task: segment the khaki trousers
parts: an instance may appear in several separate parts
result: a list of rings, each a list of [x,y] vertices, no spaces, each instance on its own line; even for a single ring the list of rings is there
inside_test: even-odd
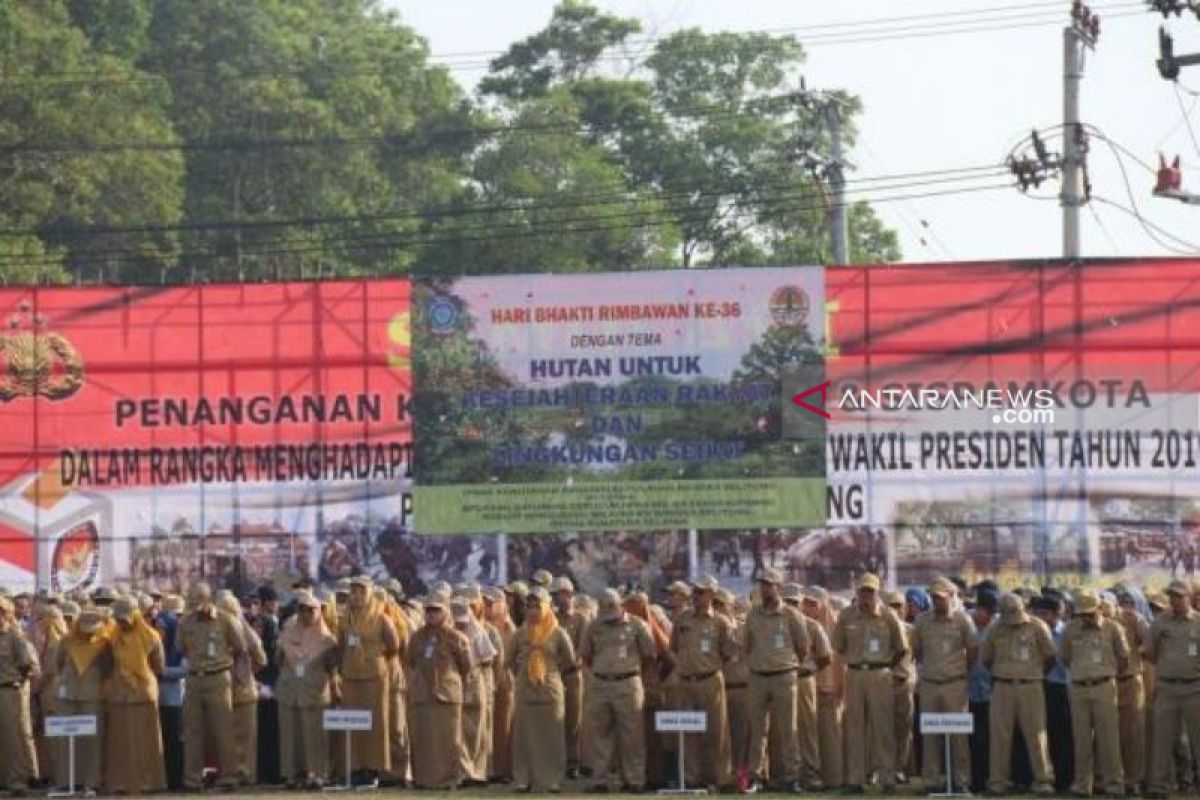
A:
[[[593,783],[600,784],[606,781],[614,754],[618,753],[622,784],[641,788],[646,781],[644,706],[643,686],[640,675],[618,681],[608,681],[594,676],[589,682],[586,698],[586,722],[584,726],[591,762]]]
[[[844,721],[846,786],[861,787],[867,784],[870,773],[876,773],[884,787],[895,786],[895,720],[893,676],[889,669],[867,670],[848,669],[847,676]]]
[[[1136,785],[1144,782],[1146,775],[1146,722],[1145,693],[1141,674],[1118,681],[1117,688],[1120,735],[1120,746],[1126,783]]]
[[[581,720],[584,690],[582,670],[577,669],[571,673],[562,675],[562,679],[564,687],[564,738],[568,768],[576,768],[581,765],[580,756],[580,742]]]
[[[257,701],[251,701],[234,704],[232,710],[235,767],[234,773],[239,783],[245,786],[254,785],[257,781],[257,744],[258,740],[257,711]]]
[[[396,681],[393,677],[391,695],[387,710],[388,714],[389,745],[390,751],[389,775],[393,780],[402,782],[408,779],[410,761],[408,727],[408,715],[406,691],[398,686]]]
[[[920,683],[919,697],[921,713],[965,713],[969,711],[966,678],[941,683],[925,680]],[[945,786],[945,769],[944,760],[945,744],[941,737],[929,735],[924,737],[922,774],[927,787]],[[970,786],[970,771],[969,736],[951,736],[952,780],[954,784],[964,787]]]
[[[910,764],[912,756],[912,742],[915,701],[914,696],[914,685],[906,681],[897,681],[893,680],[894,722],[894,736],[895,750],[894,771],[897,775],[910,772]]]
[[[494,696],[495,700],[493,710],[493,742],[490,771],[492,776],[503,781],[512,777],[512,741],[513,707],[514,701],[512,679],[506,668],[502,673]]]
[[[726,699],[723,676],[719,671],[710,676],[699,680],[691,680],[681,677],[676,696],[676,707],[680,710],[705,712],[707,724],[705,733],[685,735],[687,783],[694,786],[723,787],[731,785],[729,728],[726,717]]]
[[[323,726],[323,706],[303,707],[293,704],[279,703],[278,707],[280,738],[280,761],[281,775],[286,782],[296,780],[304,782],[314,779],[325,781],[328,777],[328,742]]]
[[[1074,750],[1074,771],[1073,792],[1091,793],[1095,774],[1094,751],[1098,755],[1101,780],[1106,793],[1124,795],[1124,774],[1120,748],[1116,681],[1111,679],[1103,683],[1087,686],[1072,683],[1069,692]]]
[[[233,736],[233,712],[230,674],[228,670],[216,674],[204,676],[192,675],[187,678],[183,710],[184,768],[184,789],[201,790],[206,757],[205,748],[206,739],[214,742],[221,771],[218,783],[224,787],[235,784],[236,757]]]
[[[9,790],[25,790],[37,773],[35,749],[33,738],[30,705],[30,693],[28,683],[23,683],[20,687],[0,686],[0,764]]]
[[[752,673],[748,681],[750,729],[749,756],[749,768],[754,779],[768,780],[764,743],[769,731],[770,751],[773,755],[769,778],[776,783],[791,783],[799,778],[799,763],[796,733],[797,677],[795,670],[769,675]]]
[[[814,675],[798,676],[797,687],[797,731],[799,766],[799,779],[809,790],[823,787],[821,771],[818,732],[819,723],[818,718],[816,682]]]
[[[827,788],[842,786],[845,780],[843,756],[843,739],[844,735],[842,698],[834,694],[819,692],[817,706],[818,728],[818,743],[822,782]]]
[[[993,686],[989,717],[989,790],[995,792],[1007,791],[1011,783],[1010,769],[1014,726],[1019,725],[1027,747],[1034,780],[1034,789],[1044,791],[1053,789],[1053,774],[1049,759],[1046,726],[1046,702],[1041,680],[1019,683],[1003,682],[996,678]]]
[[[750,742],[751,730],[749,711],[749,691],[747,685],[739,685],[735,687],[726,686],[726,703],[730,735],[730,757],[732,769],[736,771],[748,768],[750,760]]]
[[[487,777],[486,771],[485,730],[485,707],[480,702],[462,706],[461,731],[461,752],[460,756],[462,777],[464,780],[479,781],[486,781]]]
[[[1170,683],[1160,678],[1157,682],[1153,713],[1153,724],[1154,736],[1152,769],[1147,791],[1171,792],[1175,781],[1174,761],[1177,743],[1184,731],[1192,743],[1200,742],[1200,684],[1195,683],[1183,684]]]

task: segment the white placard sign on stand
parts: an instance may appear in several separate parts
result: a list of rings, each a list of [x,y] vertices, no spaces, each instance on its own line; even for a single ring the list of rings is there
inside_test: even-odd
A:
[[[958,797],[967,795],[954,792],[952,777],[953,773],[951,749],[951,737],[957,735],[971,735],[974,731],[974,718],[970,712],[949,712],[941,713],[925,712],[920,714],[920,732],[924,735],[942,735],[944,742],[944,767],[946,778],[945,792],[929,793],[930,797]]]
[[[677,732],[679,736],[678,755],[679,788],[675,789],[660,790],[659,794],[707,794],[707,789],[687,789],[686,784],[685,757],[685,735],[689,733],[704,733],[707,729],[706,713],[701,711],[660,711],[655,713],[655,731],[662,733]]]
[[[327,731],[343,731],[345,739],[345,783],[341,785],[329,786],[325,787],[325,791],[346,791],[354,789],[352,778],[351,740],[353,731],[369,731],[373,729],[372,711],[368,709],[326,709],[323,714],[323,729]],[[359,787],[365,789],[377,788],[377,784],[373,786]]]
[[[68,716],[50,716],[45,718],[45,735],[49,738],[68,738],[68,785],[66,791],[50,791],[48,797],[68,797],[76,795],[75,770],[75,739],[80,736],[93,736],[97,734],[98,724],[96,715],[72,715]]]

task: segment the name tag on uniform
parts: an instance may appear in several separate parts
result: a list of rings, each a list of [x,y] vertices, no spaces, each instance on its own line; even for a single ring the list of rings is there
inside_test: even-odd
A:
[[[1018,659],[1021,661],[1029,661],[1031,657],[1030,649],[1026,646],[1022,646],[1018,648]]]
[[[212,640],[208,640],[206,650],[207,657],[211,658],[215,658],[217,655],[217,643]]]
[[[700,653],[705,654],[709,654],[711,651],[711,641],[707,638],[701,638],[699,641],[699,649]]]
[[[781,631],[774,634],[774,648],[777,650],[781,650],[786,649],[786,644],[784,635]]]
[[[1198,644],[1194,641],[1190,641],[1188,648],[1188,657],[1196,657],[1198,654]]]
[[[306,669],[306,664],[295,664],[294,667],[294,671],[295,677],[300,679],[304,678]]]
[[[948,640],[943,640],[942,645],[942,653],[947,655],[951,653],[953,648],[952,642]]]
[[[871,654],[879,654],[881,647],[879,639],[875,638],[870,638],[867,642],[867,652]]]
[[[57,690],[57,695],[59,699],[66,699],[68,695],[67,685],[60,683]]]
[[[435,648],[433,643],[426,643],[424,650],[424,659],[432,659],[434,655]]]
[[[357,647],[359,644],[359,636],[356,634],[349,634],[347,637],[347,647]]]
[[[1098,650],[1092,650],[1092,664],[1102,664],[1102,653]]]
[[[624,644],[620,644],[618,648],[618,658],[623,660],[628,657],[628,647]]]

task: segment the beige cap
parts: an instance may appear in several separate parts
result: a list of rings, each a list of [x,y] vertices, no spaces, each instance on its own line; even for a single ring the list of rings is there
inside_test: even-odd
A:
[[[603,620],[612,620],[619,619],[622,613],[621,600],[619,593],[615,589],[609,588],[601,592],[597,599],[599,610],[599,618]]]
[[[545,587],[536,585],[528,590],[527,598],[534,598],[543,603],[549,602],[550,598],[549,593]]]
[[[397,598],[404,598],[404,589],[402,584],[397,578],[390,578],[385,582],[384,586],[386,590]]]
[[[863,591],[863,589],[877,591],[881,588],[881,581],[877,575],[868,572],[863,574],[858,581],[857,588]]]
[[[294,594],[294,600],[297,607],[319,608],[320,604],[311,591],[305,590],[297,590]]]
[[[78,618],[77,624],[80,630],[86,633],[91,633],[101,628],[105,622],[107,617],[104,611],[97,607],[92,607],[82,611]]]
[[[736,598],[732,591],[723,587],[719,587],[714,594],[714,600],[721,603],[726,606],[732,608],[736,601]]]
[[[529,588],[525,582],[521,581],[511,581],[504,589],[505,593],[523,597],[528,594]]]
[[[211,587],[205,582],[201,581],[194,584],[189,588],[187,599],[189,606],[195,608],[208,603],[212,602],[212,594]]]
[[[170,594],[163,598],[163,609],[165,612],[177,615],[182,613],[185,609],[185,604],[182,597],[176,594]]]
[[[118,621],[127,622],[132,620],[134,612],[138,610],[134,602],[129,597],[123,597],[115,602],[112,607],[112,614],[114,619]]]
[[[64,618],[77,618],[81,612],[79,604],[72,600],[64,600],[60,606],[61,611]],[[9,606],[8,610],[12,612],[11,601],[9,601]],[[180,609],[182,612],[182,600],[180,597]],[[7,600],[7,598],[0,598],[0,600]]]
[[[504,593],[499,587],[491,586],[486,586],[481,589],[481,594],[484,599],[490,601],[497,601],[503,599]]]
[[[686,583],[680,580],[676,580],[669,584],[666,589],[667,593],[672,594],[678,594],[686,597],[691,595],[692,588]]]
[[[1165,592],[1168,596],[1173,595],[1186,596],[1190,594],[1190,590],[1188,586],[1184,581],[1176,579],[1170,582],[1166,588]]]
[[[953,596],[955,589],[954,585],[947,579],[943,577],[937,577],[929,585],[927,591],[932,596],[937,596],[948,597]]]
[[[1078,614],[1088,614],[1096,612],[1099,608],[1099,599],[1094,590],[1086,588],[1082,588],[1074,593],[1073,599],[1074,611]]]
[[[544,569],[539,569],[533,573],[530,579],[531,584],[545,588],[549,588],[553,580],[552,574],[548,571]]]
[[[814,585],[804,586],[803,594],[805,599],[824,604],[828,602],[829,598],[827,590],[820,586]]]
[[[469,602],[477,602],[483,599],[482,592],[478,584],[472,583],[458,585],[455,590],[455,596],[460,597]]]
[[[701,576],[691,583],[694,591],[717,591],[720,587],[719,581],[714,576],[706,574]]]
[[[890,607],[901,606],[902,608],[905,604],[905,597],[899,591],[889,591],[884,593],[882,598],[885,604]]]
[[[1000,598],[999,609],[1002,616],[1011,617],[1017,615],[1024,610],[1024,606],[1022,600],[1018,595],[1011,593],[1006,593]]]
[[[347,577],[343,577],[338,579],[335,584],[335,592],[341,594],[348,594],[350,590],[351,579]]]
[[[363,574],[352,576],[349,582],[350,586],[362,586],[366,588],[372,588],[373,582],[370,576]]]
[[[802,600],[803,588],[799,583],[788,583],[783,586],[781,593],[782,598],[789,601],[793,600],[798,601]]]
[[[570,578],[566,576],[559,576],[552,581],[551,588],[552,592],[564,592],[574,593],[575,588]]]
[[[779,570],[772,568],[765,568],[760,573],[757,579],[758,583],[764,583],[776,585],[781,585],[783,582],[783,575]]]

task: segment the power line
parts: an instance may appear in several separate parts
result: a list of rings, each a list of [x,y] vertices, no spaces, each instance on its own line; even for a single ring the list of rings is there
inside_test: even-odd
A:
[[[1191,111],[1185,107],[1178,84],[1173,82],[1174,93],[1182,118],[1187,130],[1194,149],[1199,156],[1200,154],[1200,144],[1190,118]],[[1197,101],[1200,101],[1200,97],[1197,97]],[[1195,101],[1192,106],[1195,107]]]
[[[562,227],[563,220],[553,220],[549,226],[506,226],[522,230],[506,230],[501,225],[498,233],[492,225],[487,234],[476,236],[464,236],[457,232],[428,231],[403,234],[358,237],[341,243],[325,242],[306,246],[243,251],[242,256],[249,258],[301,255],[307,253],[324,253],[391,250],[407,247],[470,242],[489,242],[518,239],[642,229],[703,222],[711,218],[709,214],[680,217],[660,217],[639,212],[603,217],[579,217],[580,226]],[[855,202],[879,203],[898,202],[922,198],[962,195],[1011,187],[1011,182],[1007,182],[862,199]],[[770,202],[759,203],[760,207],[770,207],[775,214],[793,214],[825,209],[823,201],[803,203],[787,203],[791,198],[777,198]],[[131,261],[153,255],[137,251],[123,250],[106,253],[103,261],[91,260],[73,262],[72,266],[82,269],[92,266],[112,266],[112,261]],[[229,255],[212,252],[183,252],[176,254],[184,262],[201,259],[230,261]],[[15,261],[11,257],[0,260],[0,264],[19,263],[28,266],[52,266],[62,263],[61,259],[46,258],[38,262]],[[589,224],[607,219],[613,220],[615,224],[605,225]],[[799,199],[815,200],[812,195],[798,195]],[[101,255],[89,252],[88,257]]]
[[[84,228],[18,228],[0,229],[0,237],[45,236],[57,239],[142,233],[147,234],[212,230],[248,230],[287,227],[307,227],[401,220],[422,220],[505,213],[654,201],[674,197],[699,200],[704,197],[721,197],[742,192],[743,185],[710,183],[677,186],[671,190],[639,195],[633,187],[614,183],[614,190],[578,195],[566,200],[552,193],[510,199],[504,203],[454,204],[431,209],[351,215],[317,215],[267,220],[217,220],[175,223],[116,226],[95,226]],[[846,184],[886,184],[916,178],[941,177],[925,183],[936,183],[1004,174],[1004,165],[992,164],[847,179]],[[754,190],[795,187],[796,180],[755,182]],[[924,184],[905,184],[901,186],[880,186],[875,188],[885,189]]]
[[[1093,196],[1093,200],[1115,208],[1132,217],[1139,222],[1146,234],[1157,244],[1167,250],[1178,255],[1193,256],[1200,255],[1200,245],[1179,238],[1144,217],[1138,210],[1129,208],[1119,203],[1100,196]],[[1181,249],[1165,241],[1162,237],[1181,243],[1186,249]]]

